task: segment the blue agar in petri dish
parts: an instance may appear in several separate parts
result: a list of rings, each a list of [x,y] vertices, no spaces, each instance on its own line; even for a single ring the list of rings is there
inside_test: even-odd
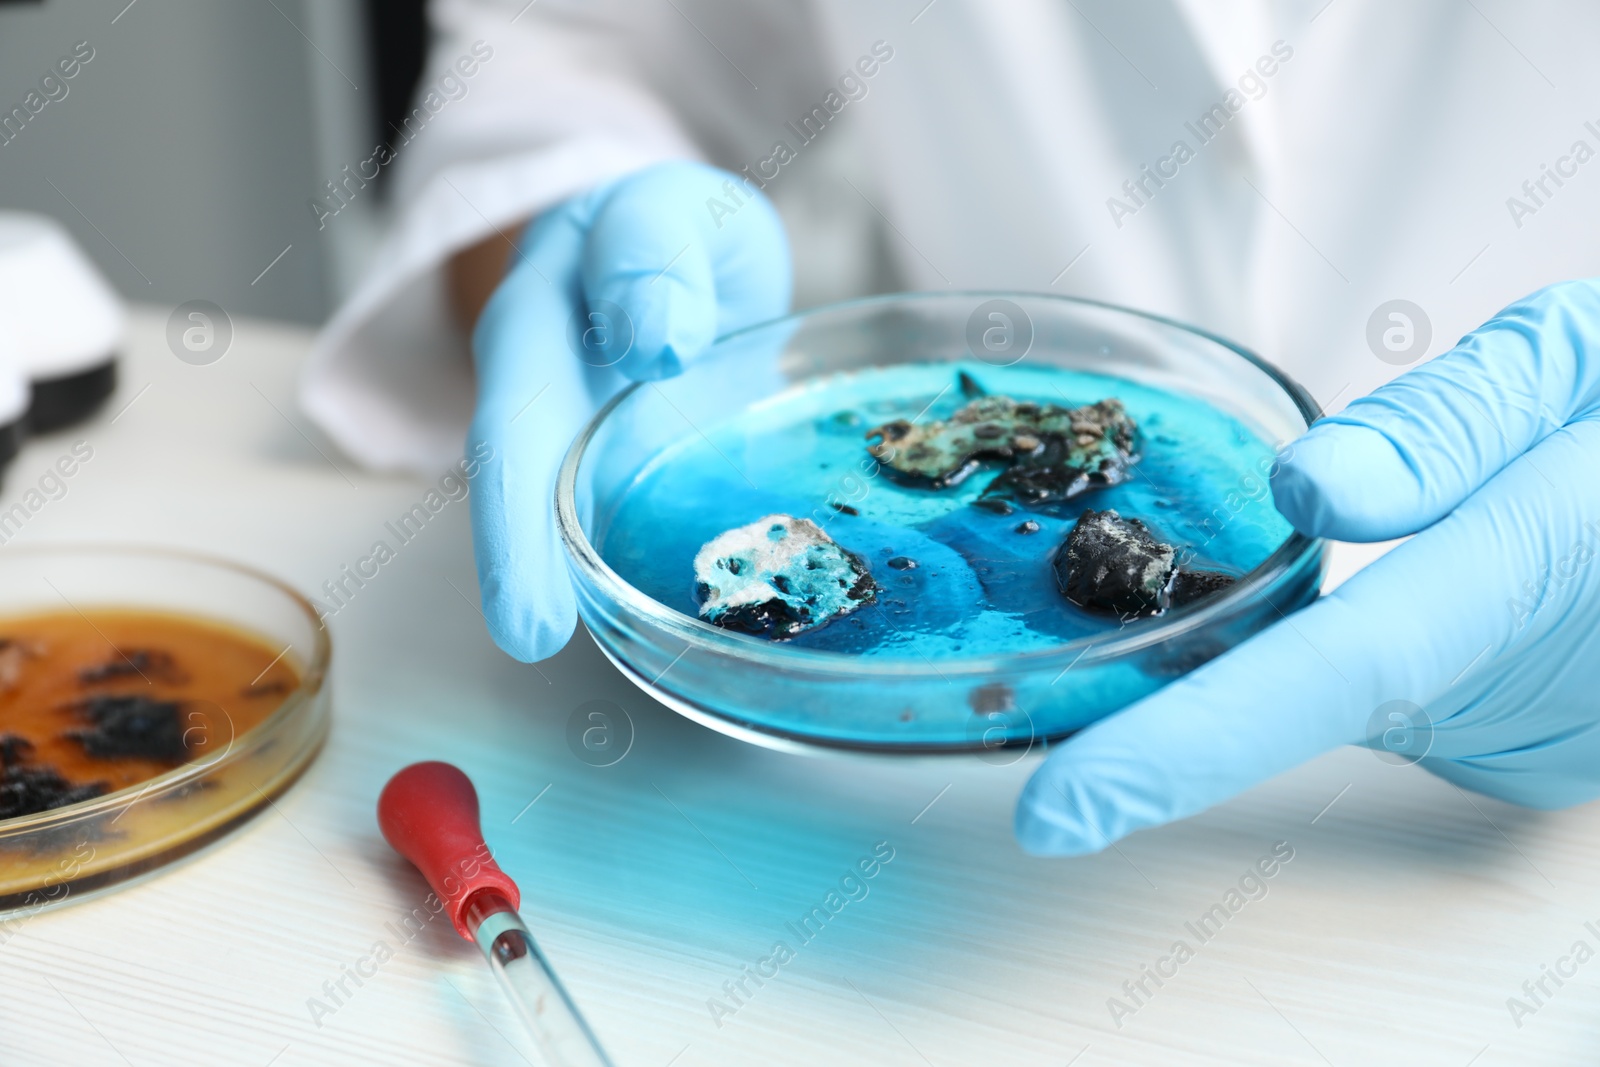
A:
[[[690,616],[699,616],[704,590],[697,589],[694,560],[704,545],[730,530],[776,514],[808,520],[869,567],[877,594],[857,610],[788,638],[786,645],[870,657],[970,656],[1040,650],[1149,621],[1079,608],[1063,595],[1052,565],[1057,552],[1085,510],[1114,510],[1175,547],[1180,566],[1241,577],[1265,561],[1293,532],[1272,504],[1262,472],[1272,463],[1273,448],[1236,419],[1199,399],[1106,375],[1049,367],[940,362],[865,369],[811,380],[683,436],[652,459],[635,477],[594,537],[602,557],[621,578],[657,601]],[[987,394],[1069,408],[1117,398],[1138,428],[1138,459],[1120,484],[1088,489],[1064,501],[1035,505],[984,492],[1008,465],[988,460],[954,486],[935,489],[887,469],[869,453],[868,431],[899,418],[922,424],[948,418],[970,401],[959,378],[964,376]]]

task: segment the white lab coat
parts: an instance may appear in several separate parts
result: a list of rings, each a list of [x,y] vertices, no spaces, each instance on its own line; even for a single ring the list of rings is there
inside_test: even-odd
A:
[[[301,385],[304,408],[353,457],[376,468],[436,470],[459,454],[472,405],[471,364],[444,308],[441,265],[452,253],[604,179],[665,158],[696,157],[762,177],[790,227],[800,305],[886,287],[1016,289],[1084,295],[1162,313],[1222,333],[1264,354],[1334,410],[1403,370],[1368,347],[1368,320],[1383,302],[1412,300],[1432,322],[1431,357],[1515,297],[1559,279],[1600,275],[1600,123],[1599,4],[1498,0],[1304,0],[536,0],[435,0],[436,42],[422,100],[437,106],[419,135],[398,150],[397,217],[368,278],[322,333]],[[493,54],[451,83],[445,74],[481,40]]]

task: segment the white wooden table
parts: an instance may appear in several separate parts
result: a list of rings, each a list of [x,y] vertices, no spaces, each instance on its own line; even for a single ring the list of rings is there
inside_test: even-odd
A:
[[[282,801],[229,840],[140,885],[29,919],[0,949],[0,1064],[11,1065],[517,1064],[537,1060],[473,948],[437,919],[408,939],[395,933],[427,889],[380,839],[372,809],[381,784],[405,762],[436,757],[458,762],[478,784],[489,841],[526,893],[523,911],[618,1064],[1102,1065],[1119,1063],[1492,1065],[1594,1062],[1600,1055],[1600,963],[1589,963],[1517,1027],[1506,1002],[1581,939],[1600,949],[1584,922],[1600,919],[1600,807],[1543,815],[1475,797],[1354,748],[1329,755],[1198,819],[1138,836],[1090,859],[1040,860],[1023,856],[1010,835],[1012,802],[1036,759],[1001,768],[976,759],[809,758],[758,750],[691,724],[645,698],[612,669],[584,635],[538,670],[509,661],[489,641],[477,612],[466,504],[452,504],[333,621],[335,729],[319,761]],[[180,363],[163,342],[166,308],[139,314],[119,394],[93,425],[32,443],[13,466],[0,506],[8,504],[79,436],[93,443],[94,458],[18,540],[115,539],[193,547],[252,562],[312,591],[368,550],[385,523],[420,499],[426,484],[361,473],[307,429],[292,407],[291,382],[309,339],[301,330],[241,321],[230,353],[208,368]],[[622,705],[636,728],[631,752],[610,768],[580,762],[566,742],[569,715],[595,698]],[[1295,856],[1206,944],[1186,930],[1279,841]],[[882,840],[895,856],[808,944],[788,930]],[[1107,1006],[1180,938],[1195,953],[1118,1028]],[[336,1007],[323,990],[382,942],[395,954]],[[785,940],[795,957],[736,1003],[723,991]],[[737,1010],[714,1021],[708,997]]]

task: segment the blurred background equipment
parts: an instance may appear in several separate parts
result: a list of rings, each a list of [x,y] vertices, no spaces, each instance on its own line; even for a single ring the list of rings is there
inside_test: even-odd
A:
[[[0,328],[4,333],[5,359],[32,388],[26,417],[28,433],[41,433],[67,426],[93,413],[111,395],[116,383],[116,358],[125,331],[125,312],[117,295],[63,226],[45,215],[0,211]]]
[[[121,300],[63,226],[45,215],[0,210],[0,478],[28,434],[53,431],[80,421],[98,410],[116,387],[116,356],[123,343],[126,316]]]
[[[172,305],[203,298],[238,314],[271,316],[307,323],[320,323],[348,290],[375,238],[384,190],[383,176],[321,229],[309,202],[348,163],[367,158],[410,98],[426,50],[423,0],[258,0],[224,5],[197,0],[46,0],[39,2],[0,1],[0,208],[40,212],[61,222],[121,294],[131,300]]]

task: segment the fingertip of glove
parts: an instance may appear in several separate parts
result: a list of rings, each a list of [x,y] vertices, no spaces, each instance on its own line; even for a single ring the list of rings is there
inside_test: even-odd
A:
[[[1292,451],[1285,452],[1280,458],[1279,466],[1270,480],[1273,501],[1278,511],[1300,532],[1309,536],[1323,536],[1329,521],[1328,510],[1329,498],[1324,486],[1331,479],[1337,479],[1337,470],[1331,468],[1329,450],[1322,446],[1318,431],[1313,430],[1291,446]]]
[[[525,597],[514,597],[492,576],[483,583],[483,612],[490,636],[501,650],[520,662],[534,663],[548,658],[561,650],[571,638],[576,628],[576,609],[570,597],[552,598],[541,604],[529,603]]]
[[[1329,423],[1316,426],[1286,450],[1271,481],[1274,502],[1279,511],[1301,534],[1354,542],[1381,541],[1413,533],[1438,517],[1425,513],[1419,481],[1414,470],[1387,436],[1364,425]]]
[[[711,344],[716,334],[717,302],[709,281],[702,283],[668,272],[652,277],[636,276],[613,276],[598,282],[590,296],[590,308],[615,317],[608,325],[615,332],[604,355],[629,379],[638,381],[655,380],[680,373],[686,361]]]
[[[1037,771],[1024,788],[1018,800],[1013,823],[1014,836],[1022,850],[1030,855],[1041,857],[1061,857],[1087,855],[1101,851],[1105,847],[1103,842],[1071,807],[1049,777],[1054,772],[1048,763]]]

